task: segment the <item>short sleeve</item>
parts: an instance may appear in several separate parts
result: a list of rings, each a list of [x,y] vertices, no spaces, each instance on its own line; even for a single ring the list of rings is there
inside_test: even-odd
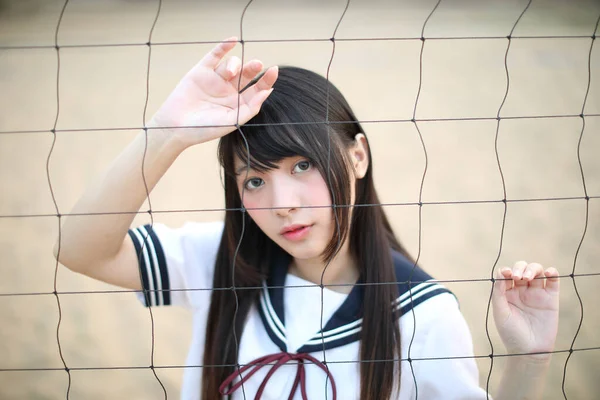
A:
[[[174,229],[162,224],[145,225],[129,230],[129,235],[133,242],[138,259],[140,275],[144,291],[138,294],[138,298],[147,306],[159,306],[176,305],[192,308],[206,306],[210,300],[210,295],[212,287],[215,261],[223,230],[223,222],[213,223],[187,223],[183,227]]]
[[[426,306],[427,310],[423,309],[416,315],[416,330],[417,345],[411,355],[417,388],[418,398],[430,399],[441,398],[450,400],[455,399],[487,399],[486,392],[479,385],[479,372],[473,356],[473,347],[471,333],[454,297],[450,294],[443,294],[429,300],[418,307]],[[419,316],[428,316],[423,318],[419,322]],[[411,372],[405,370],[404,374]]]

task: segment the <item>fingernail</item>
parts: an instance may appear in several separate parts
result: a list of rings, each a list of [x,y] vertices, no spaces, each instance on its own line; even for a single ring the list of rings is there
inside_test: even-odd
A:
[[[524,274],[524,278],[531,279],[533,278],[533,275],[531,271],[526,271]]]

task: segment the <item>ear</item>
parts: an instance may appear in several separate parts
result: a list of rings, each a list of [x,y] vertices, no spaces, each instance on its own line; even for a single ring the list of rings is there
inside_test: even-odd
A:
[[[368,158],[369,150],[368,143],[366,137],[363,133],[360,133],[355,136],[354,144],[350,149],[350,157],[353,166],[356,179],[362,179],[365,175],[367,171],[369,164],[369,156]]]

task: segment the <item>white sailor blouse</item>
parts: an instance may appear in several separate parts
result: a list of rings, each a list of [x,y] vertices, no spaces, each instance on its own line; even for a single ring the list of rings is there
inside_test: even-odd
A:
[[[363,286],[357,284],[348,295],[321,287],[288,273],[289,258],[279,257],[272,265],[258,302],[251,307],[240,339],[239,358],[241,377],[237,371],[221,385],[222,398],[241,399],[358,399],[360,379],[359,340],[370,340],[361,336]],[[477,367],[474,360],[471,335],[453,294],[399,253],[392,252],[399,294],[394,305],[402,312],[399,321],[402,351],[400,390],[397,399],[487,399],[485,391],[479,387]],[[146,292],[137,295],[146,306],[180,305],[193,311],[193,336],[186,363],[181,394],[182,399],[199,399],[205,336],[215,261],[224,226],[223,222],[209,223],[188,223],[181,228],[173,229],[161,224],[147,225],[128,231],[138,254],[141,278]]]

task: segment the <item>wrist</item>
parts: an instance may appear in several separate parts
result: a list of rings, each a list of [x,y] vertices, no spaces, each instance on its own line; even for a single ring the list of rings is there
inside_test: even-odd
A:
[[[158,125],[153,119],[146,124],[146,130],[149,144],[157,145],[161,148],[180,153],[191,145],[184,140],[184,136],[179,132],[183,129],[171,128],[164,128]]]
[[[551,360],[551,354],[537,354],[533,355],[529,355],[509,356],[507,362],[507,368],[513,369],[522,373],[526,371],[534,373],[541,372],[545,371],[549,365]]]
[[[529,354],[524,356],[509,356],[504,368],[504,370],[496,398],[498,400],[537,399],[541,399],[544,389],[547,372],[550,362],[549,356],[544,359],[537,357],[531,357]]]
[[[505,347],[508,360],[519,360],[519,362],[527,362],[533,364],[542,364],[550,361],[554,348],[554,344],[541,346],[538,345],[536,350],[526,347],[524,350],[523,346],[508,346],[505,341]]]

